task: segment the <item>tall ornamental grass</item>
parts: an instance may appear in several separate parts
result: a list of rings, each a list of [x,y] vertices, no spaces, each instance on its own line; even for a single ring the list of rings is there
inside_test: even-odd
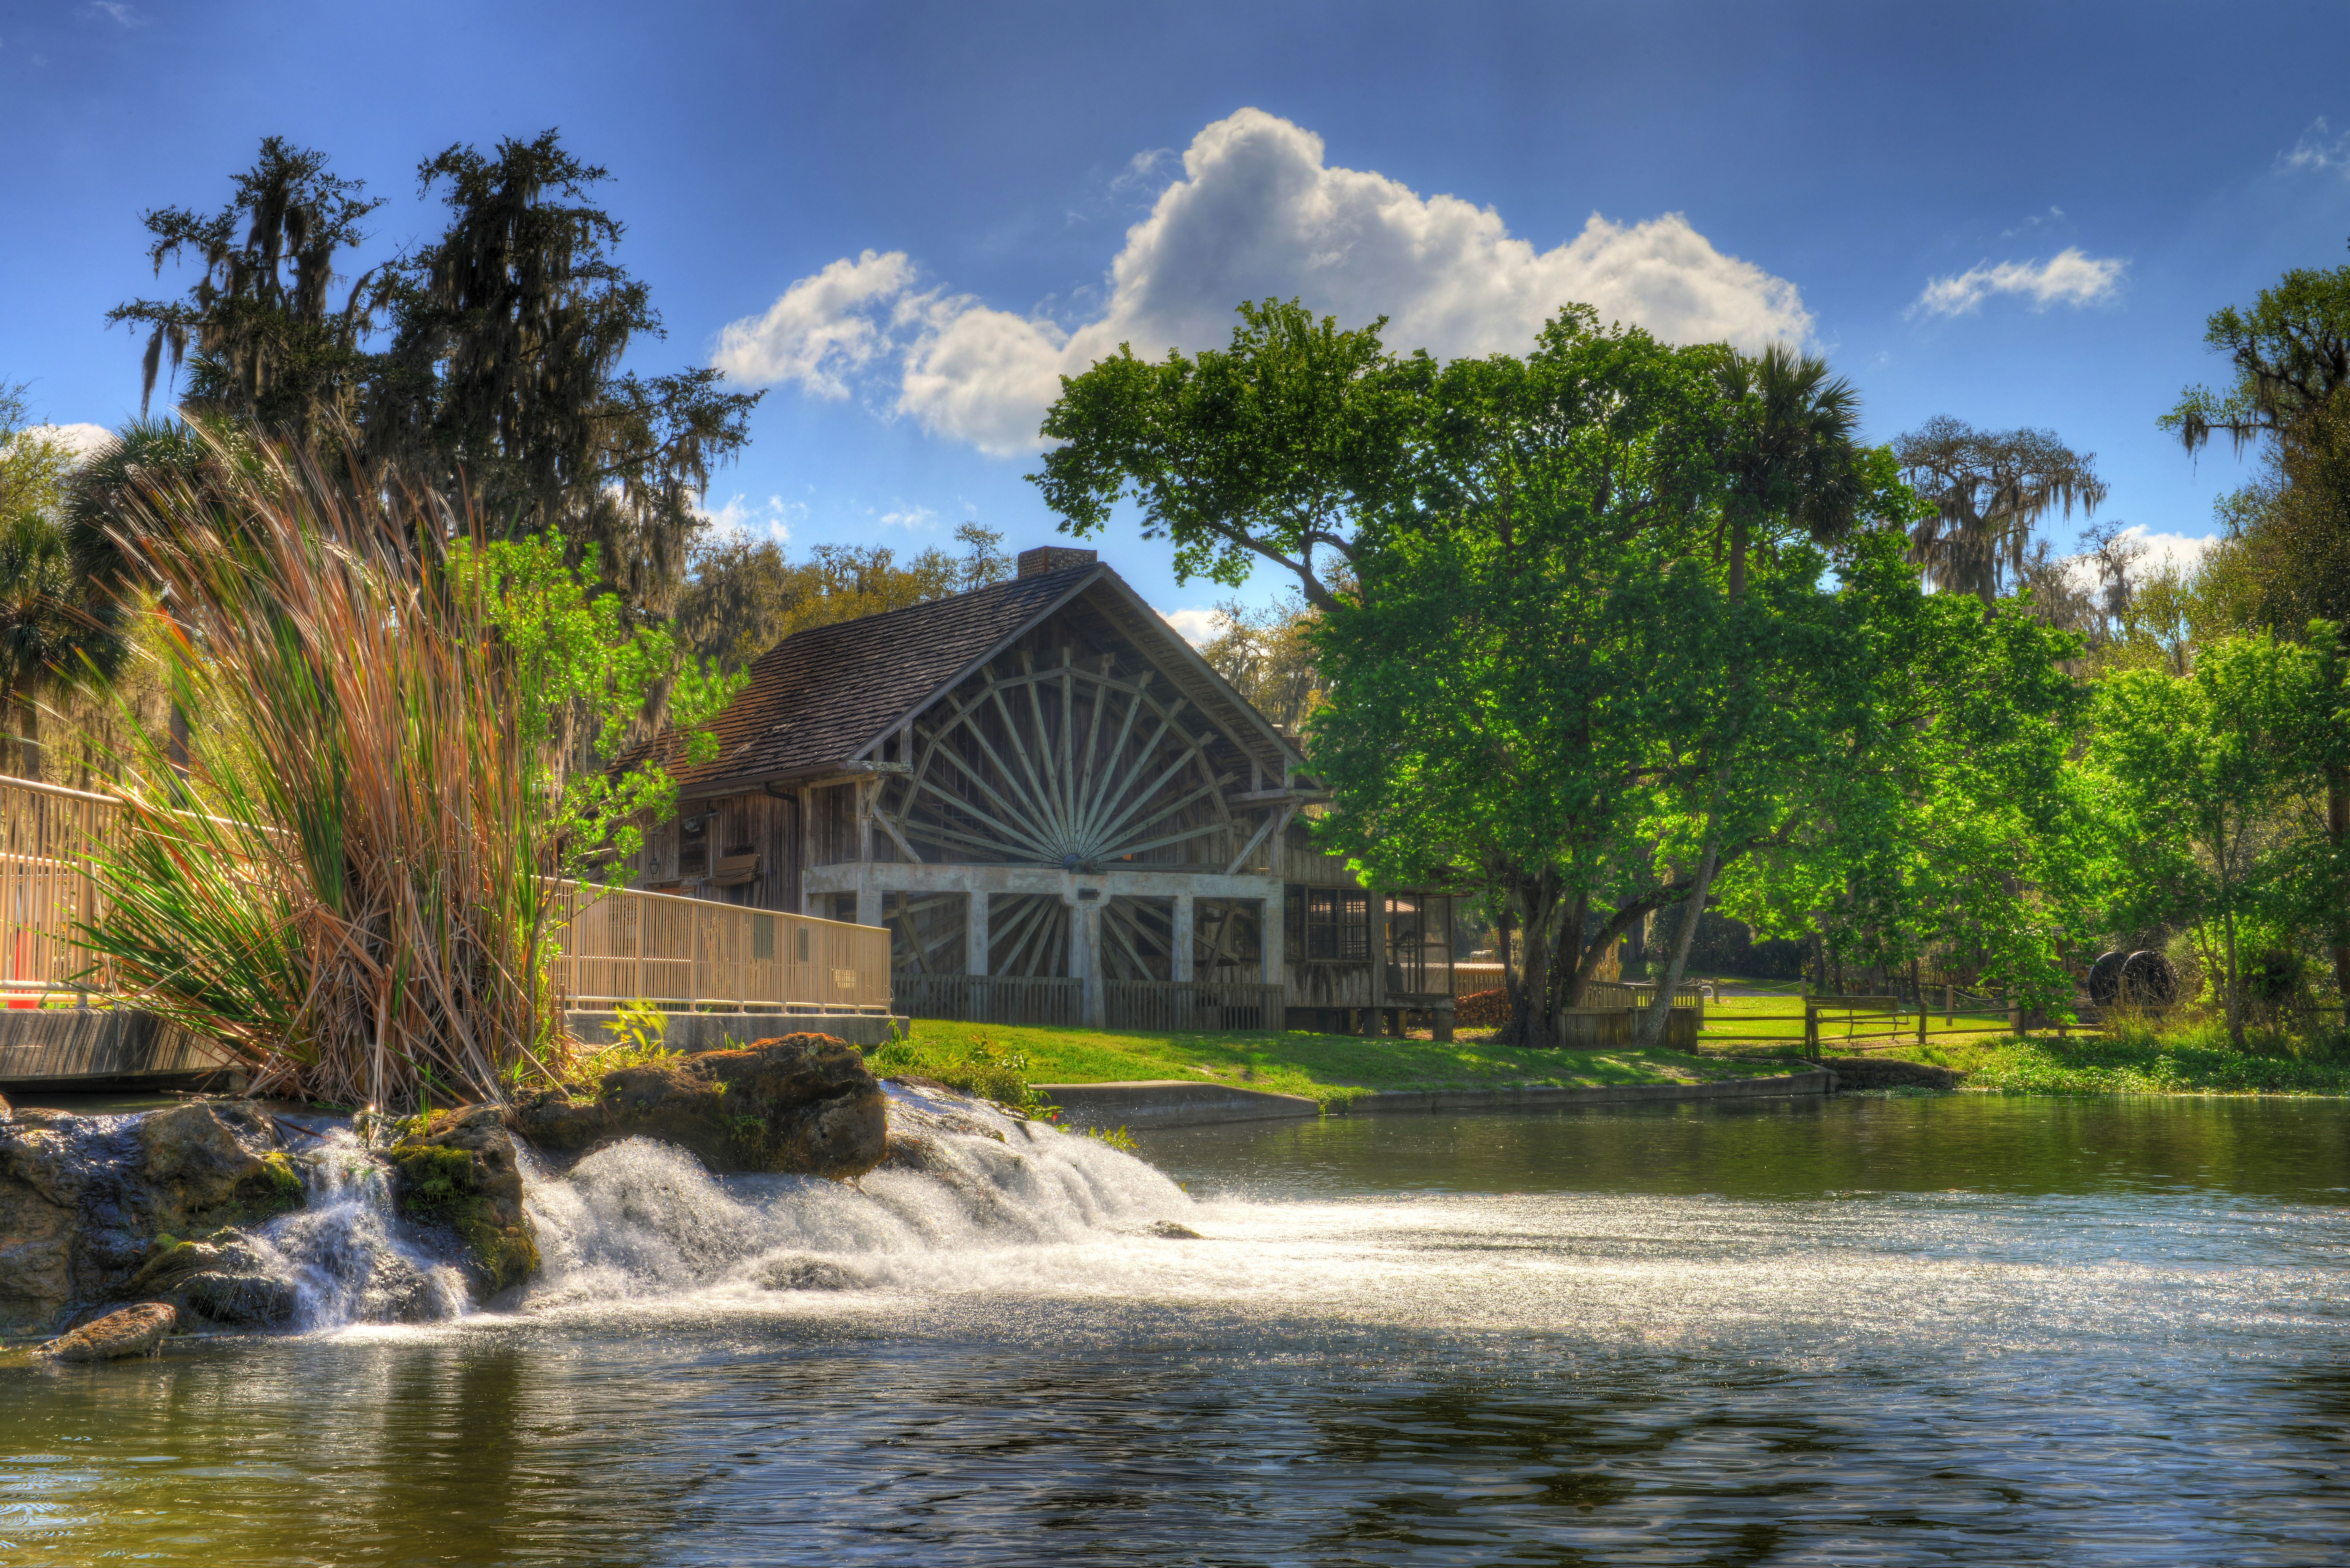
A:
[[[104,912],[82,935],[134,1003],[226,1048],[251,1075],[254,1090],[381,1107],[412,1107],[429,1096],[503,1101],[525,1081],[556,1079],[562,1042],[542,976],[563,801],[532,753],[509,641],[495,634],[496,607],[477,579],[450,573],[438,548],[450,521],[433,504],[397,493],[355,498],[309,458],[270,446],[217,443],[201,478],[158,481],[114,541],[161,597],[160,674],[187,721],[184,761],[147,730],[117,758],[126,829],[95,862]]]

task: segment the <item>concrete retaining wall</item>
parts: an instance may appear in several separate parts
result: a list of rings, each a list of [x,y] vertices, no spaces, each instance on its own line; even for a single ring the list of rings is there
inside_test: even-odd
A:
[[[1541,1109],[1587,1105],[1791,1097],[1825,1095],[1834,1091],[1836,1075],[1827,1071],[1811,1071],[1791,1075],[1699,1084],[1645,1084],[1570,1088],[1543,1086],[1493,1090],[1462,1090],[1377,1094],[1332,1104],[1333,1115],[1431,1114],[1475,1111]]]
[[[1317,1117],[1321,1110],[1314,1100],[1203,1082],[1183,1081],[1138,1081],[1103,1084],[1032,1085],[1032,1089],[1062,1109],[1061,1124],[1074,1128],[1148,1127],[1208,1125],[1228,1122]]]
[[[1701,1084],[1664,1084],[1375,1094],[1331,1103],[1331,1116],[1357,1116],[1536,1110],[1584,1106],[1799,1097],[1833,1093],[1836,1077],[1829,1071],[1812,1071],[1786,1075]],[[1035,1085],[1033,1088],[1061,1108],[1063,1125],[1076,1128],[1125,1127],[1138,1128],[1210,1125],[1228,1122],[1315,1117],[1322,1113],[1314,1100],[1211,1083],[1185,1081],[1139,1081],[1079,1085]]]

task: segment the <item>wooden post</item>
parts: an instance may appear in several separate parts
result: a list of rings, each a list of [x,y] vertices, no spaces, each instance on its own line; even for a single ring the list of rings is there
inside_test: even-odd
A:
[[[1177,894],[1173,898],[1170,938],[1171,954],[1170,979],[1180,983],[1195,980],[1195,897],[1190,894]]]
[[[1928,1010],[1921,988],[1918,996],[1918,1010],[1917,1030],[1918,1044],[1921,1048],[1926,1045],[1928,1035]]]
[[[1953,1025],[1955,1019],[1955,984],[1945,984],[1945,1020],[1946,1027]]]
[[[1815,1061],[1819,1058],[1819,1040],[1818,1021],[1814,997],[1808,993],[1804,997],[1804,1044],[1805,1059]]]
[[[991,954],[990,895],[984,891],[975,891],[967,895],[965,954],[964,968],[967,976],[985,976],[990,972]]]
[[[2024,1036],[2022,1010],[2020,1002],[2011,988],[2009,995],[2008,1018],[2011,1031],[2021,1037]]]

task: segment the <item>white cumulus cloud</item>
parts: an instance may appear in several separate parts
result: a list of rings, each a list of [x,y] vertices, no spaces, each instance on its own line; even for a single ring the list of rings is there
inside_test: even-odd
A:
[[[1678,213],[1626,224],[1594,213],[1575,237],[1546,251],[1511,233],[1497,213],[1450,195],[1423,196],[1381,174],[1328,165],[1321,138],[1289,121],[1251,108],[1204,128],[1181,156],[1181,174],[1164,189],[1110,263],[1107,301],[1099,315],[1071,327],[994,307],[928,281],[904,252],[864,253],[793,283],[764,315],[731,323],[721,334],[712,363],[745,384],[795,383],[821,397],[840,398],[865,374],[881,379],[877,397],[932,431],[1003,455],[1037,450],[1039,423],[1064,375],[1080,372],[1126,342],[1147,358],[1227,341],[1242,300],[1294,296],[1352,327],[1388,315],[1387,343],[1450,357],[1527,349],[1540,326],[1569,302],[1681,343],[1725,339],[1747,348],[1808,337],[1813,325],[1794,285],[1718,250]],[[1159,161],[1145,154],[1119,178],[1140,177]]]
[[[1156,612],[1194,647],[1201,646],[1220,636],[1228,628],[1228,623],[1221,612],[1211,607],[1189,607],[1171,610],[1159,608]]]
[[[1981,263],[1962,274],[1931,279],[1908,315],[1955,316],[1974,311],[1993,294],[2027,296],[2037,311],[2060,303],[2077,306],[2104,302],[2117,294],[2128,264],[2124,259],[2090,257],[2075,247],[2069,247],[2046,261]]]

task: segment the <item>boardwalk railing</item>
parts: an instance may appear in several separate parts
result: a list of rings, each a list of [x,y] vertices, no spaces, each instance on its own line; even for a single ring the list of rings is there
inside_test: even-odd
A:
[[[702,1011],[887,1012],[892,1002],[888,929],[656,893],[563,883],[551,919],[560,926],[551,980],[571,1005],[593,1007],[637,999]]]
[[[945,975],[900,971],[891,978],[896,1006],[900,1012],[911,1017],[1014,1025],[1074,1025],[1083,1022],[1083,980],[1048,977]]]
[[[102,963],[91,973],[93,956],[73,938],[77,924],[96,919],[100,894],[88,871],[89,854],[120,830],[120,812],[109,797],[30,781],[0,780],[0,1002],[10,1008],[36,1008],[52,998],[107,994],[112,982]]]
[[[1162,1032],[1279,1032],[1285,1018],[1285,988],[1281,985],[1235,981],[1105,981],[1104,989],[1105,1017],[1107,1027]]]
[[[887,1012],[891,999],[887,929],[632,890],[611,892],[568,882],[556,885],[557,950],[550,981],[567,1004],[594,1007],[642,998],[671,1007],[785,1012]],[[106,796],[26,780],[0,778],[0,1002],[14,1009],[114,993],[108,969],[75,938],[77,925],[95,922],[102,912],[101,894],[88,870],[90,853],[121,829],[120,809]]]

